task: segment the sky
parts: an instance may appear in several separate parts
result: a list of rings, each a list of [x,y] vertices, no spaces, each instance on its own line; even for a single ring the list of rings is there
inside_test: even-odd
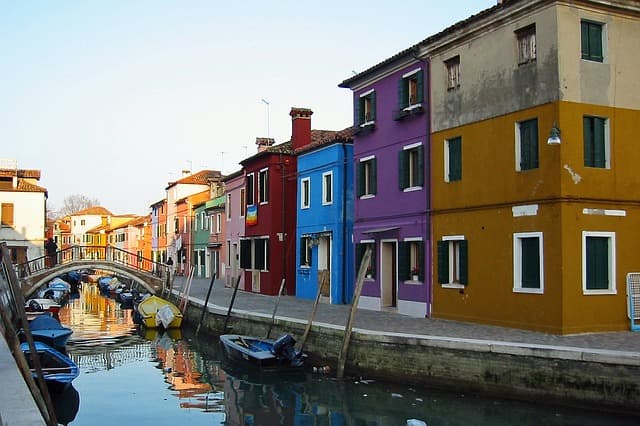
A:
[[[181,177],[181,171],[211,169],[227,174],[240,170],[239,161],[256,154],[256,137],[273,137],[278,144],[291,139],[290,107],[311,108],[313,129],[342,130],[353,123],[351,90],[339,88],[338,84],[453,24],[496,4],[496,0],[412,1],[393,2],[388,0],[315,1],[77,0],[0,0],[0,159],[16,159],[18,168],[42,170],[40,185],[48,190],[48,209],[61,209],[67,196],[79,194],[97,200],[114,214],[149,214],[150,205],[165,198],[167,184]]]

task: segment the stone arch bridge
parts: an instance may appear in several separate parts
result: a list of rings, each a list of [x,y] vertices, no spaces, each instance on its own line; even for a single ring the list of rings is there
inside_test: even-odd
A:
[[[40,257],[15,266],[25,298],[29,297],[41,287],[57,276],[69,272],[85,269],[106,270],[130,279],[144,287],[150,292],[154,294],[162,291],[168,287],[171,276],[168,266],[127,251],[113,247],[91,246],[74,246],[58,251],[55,255]]]

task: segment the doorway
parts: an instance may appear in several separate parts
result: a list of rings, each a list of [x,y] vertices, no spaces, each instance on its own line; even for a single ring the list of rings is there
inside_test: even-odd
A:
[[[331,234],[327,235],[320,235],[318,241],[318,280],[319,286],[322,281],[321,277],[325,276],[326,283],[322,289],[321,296],[328,299],[331,302],[330,298],[331,292]]]
[[[380,267],[381,304],[381,308],[393,308],[397,307],[397,242],[394,240],[381,240]]]

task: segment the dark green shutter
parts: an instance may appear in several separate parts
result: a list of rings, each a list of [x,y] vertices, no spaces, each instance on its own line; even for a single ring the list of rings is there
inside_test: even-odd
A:
[[[605,290],[609,289],[609,238],[605,237],[586,237],[586,287],[590,290]]]
[[[535,237],[531,237],[529,238],[523,238],[520,240],[521,244],[521,259],[522,265],[521,272],[522,288],[540,288],[540,273],[539,238]]]
[[[371,104],[371,121],[375,121],[376,119],[376,92],[374,91],[369,95]]]
[[[360,113],[362,109],[361,104],[361,98],[357,97],[354,101],[354,126],[358,126],[362,123],[361,119],[361,115]]]
[[[593,153],[594,149],[593,146],[594,142],[593,125],[593,117],[583,117],[583,135],[584,157],[584,165],[587,167],[594,167]]]
[[[373,195],[377,193],[377,159],[373,157],[370,161],[370,174],[371,178],[370,187],[370,194],[372,194]]]
[[[604,132],[605,128],[605,120],[601,118],[595,117],[593,119],[593,147],[594,163],[594,167],[604,168],[606,164],[605,161],[605,136]]]
[[[589,23],[589,54],[591,60],[601,62],[603,61],[602,36],[602,29],[601,25],[593,23]]]
[[[358,196],[362,196],[364,195],[365,187],[365,176],[364,169],[365,169],[364,165],[362,161],[358,161],[357,168],[357,190]]]
[[[464,285],[468,284],[468,240],[459,240],[459,259],[460,265],[459,263],[460,273],[460,283]]]
[[[416,74],[417,84],[418,97],[417,102],[421,104],[424,100],[424,74],[423,70],[421,70]]]
[[[261,270],[266,269],[265,244],[263,239],[253,239],[254,246],[255,258],[255,269]]]
[[[581,22],[581,49],[582,59],[589,59],[589,27],[587,22]]]
[[[411,244],[407,242],[400,242],[398,246],[398,274],[400,280],[409,280],[411,276],[410,254],[410,250]]]
[[[417,262],[419,266],[419,279],[421,282],[425,282],[425,272],[426,267],[425,258],[425,243],[422,241],[418,243],[418,262]]]
[[[538,142],[537,119],[533,119],[520,123],[521,162],[520,167],[521,170],[526,170],[533,169],[538,167]]]
[[[305,259],[307,238],[303,236],[300,240],[299,254],[300,258],[299,263],[300,266],[305,266],[306,264]]]
[[[245,239],[240,240],[240,267],[243,269],[252,269],[251,262],[251,240]]]
[[[404,77],[398,80],[398,108],[401,110],[409,105],[409,96],[408,92],[407,81]]]
[[[450,182],[455,181],[461,180],[461,137],[457,137],[452,139],[448,141],[449,149],[449,175],[448,177]]]
[[[417,146],[418,164],[417,170],[417,174],[415,177],[415,185],[418,186],[423,186],[424,182],[424,146],[422,145],[418,147]]]
[[[449,283],[449,241],[437,241],[437,252],[438,260],[437,258],[438,270],[438,282],[441,284],[445,284]]]
[[[404,149],[399,151],[398,158],[399,162],[398,169],[398,177],[400,190],[402,191],[409,186],[409,151]]]

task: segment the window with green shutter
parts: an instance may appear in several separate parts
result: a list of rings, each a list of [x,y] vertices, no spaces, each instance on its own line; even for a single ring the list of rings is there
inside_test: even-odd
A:
[[[513,236],[513,265],[514,281],[513,292],[534,293],[542,294],[544,291],[543,262],[543,232],[527,232],[525,233],[515,233]]]
[[[522,171],[538,168],[538,123],[537,119],[530,119],[532,120],[523,121],[518,123],[519,137],[519,170]]]
[[[358,172],[357,176],[358,180],[357,184],[358,194],[359,197],[376,195],[377,189],[377,165],[376,158],[375,157],[362,160],[358,163]]]
[[[424,169],[424,149],[422,145],[414,145],[403,148],[403,150],[399,152],[399,178],[400,190],[404,190],[408,188],[414,188],[423,186],[424,178],[423,179]]]
[[[609,163],[608,159],[607,138],[606,132],[607,126],[607,121],[605,118],[586,116],[583,119],[584,159],[584,164],[586,167],[607,168]]]
[[[399,243],[398,248],[398,271],[399,279],[405,281],[415,281],[424,282],[425,278],[425,274],[424,267],[425,263],[424,258],[424,241],[404,241]]]
[[[602,24],[586,21],[581,21],[581,53],[582,59],[599,62],[603,62],[603,43],[602,30],[603,28]]]
[[[437,248],[438,282],[441,284],[456,287],[464,286],[468,284],[468,241],[463,239],[456,238],[454,239],[438,241]]]
[[[539,239],[535,237],[521,238],[522,250],[522,259],[521,280],[523,288],[540,288],[540,267],[539,244]]]
[[[374,123],[376,118],[376,94],[374,89],[359,96],[356,106],[355,117],[355,121],[356,125],[361,126],[365,126]]]
[[[312,265],[311,246],[312,248],[311,240],[311,236],[303,236],[300,240],[300,266],[305,267],[311,267]]]
[[[406,74],[398,81],[398,106],[400,110],[416,105],[420,105],[423,101],[424,83],[423,70],[420,69]]]
[[[586,237],[586,288],[589,290],[605,290],[609,288],[609,255],[609,239],[605,237]]]
[[[462,177],[462,164],[461,141],[461,136],[446,140],[446,148],[445,153],[446,157],[445,162],[446,167],[445,174],[445,181],[448,182],[460,181]]]
[[[371,247],[371,255],[369,268],[366,271],[365,276],[369,278],[375,279],[376,277],[377,263],[375,247],[375,243],[371,242],[367,242],[365,243],[360,243],[356,244],[355,248],[356,252],[356,273],[358,273],[365,252],[367,247]]]

